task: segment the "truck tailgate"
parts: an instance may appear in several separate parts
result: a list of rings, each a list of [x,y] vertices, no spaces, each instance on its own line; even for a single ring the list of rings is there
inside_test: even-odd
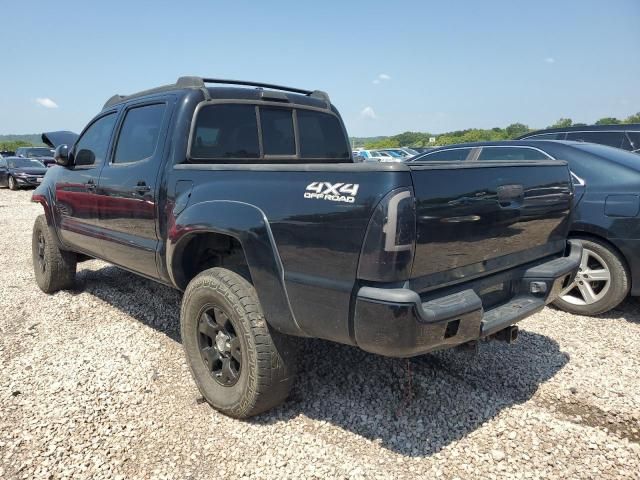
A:
[[[417,279],[422,291],[518,266],[537,259],[564,251],[568,229],[572,189],[569,171],[566,163],[558,161],[530,161],[520,162],[415,163],[410,165],[417,207],[417,243],[411,278]]]

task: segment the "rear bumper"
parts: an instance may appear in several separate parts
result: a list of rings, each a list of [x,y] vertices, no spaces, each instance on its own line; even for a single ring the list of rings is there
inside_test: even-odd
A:
[[[357,345],[364,350],[383,355],[397,357],[409,357],[457,345],[489,336],[535,313],[557,297],[564,285],[571,281],[579,266],[582,252],[581,243],[574,241],[569,241],[569,255],[521,269],[514,284],[510,301],[499,306],[485,311],[480,296],[471,288],[424,302],[415,291],[405,288],[390,289],[370,287],[361,287],[357,294],[354,318],[354,332]]]

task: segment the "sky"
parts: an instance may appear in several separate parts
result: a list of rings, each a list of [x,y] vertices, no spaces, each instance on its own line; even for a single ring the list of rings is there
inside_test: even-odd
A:
[[[216,1],[64,1],[0,0],[0,134],[21,134],[57,130],[80,131],[113,93],[126,94],[173,82],[180,76],[191,75],[249,80],[327,91],[352,136],[393,135],[407,130],[437,133],[466,128],[489,128],[521,122],[533,127],[546,127],[562,117],[588,123],[606,116],[625,117],[640,110],[640,0],[579,0],[391,1]]]

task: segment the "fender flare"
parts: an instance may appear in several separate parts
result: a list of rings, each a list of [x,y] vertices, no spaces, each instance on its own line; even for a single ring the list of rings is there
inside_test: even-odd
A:
[[[189,206],[174,220],[173,225],[169,225],[166,252],[166,267],[172,282],[180,289],[186,288],[186,281],[179,267],[186,246],[192,236],[201,233],[218,233],[233,237],[241,244],[263,312],[268,323],[282,333],[299,336],[306,336],[298,324],[291,308],[284,281],[284,270],[269,223],[263,211],[254,205],[238,201],[214,200],[199,203]]]
[[[55,240],[59,248],[65,250],[64,244],[61,241],[56,227],[54,215],[52,210],[54,202],[52,200],[52,195],[50,189],[45,184],[41,184],[32,192],[31,202],[38,203],[42,205],[44,211],[46,222],[52,236]]]

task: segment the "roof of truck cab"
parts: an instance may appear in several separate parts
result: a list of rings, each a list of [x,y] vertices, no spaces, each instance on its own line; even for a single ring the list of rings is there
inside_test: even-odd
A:
[[[104,105],[103,110],[110,107],[132,100],[167,93],[185,93],[197,90],[202,91],[205,98],[212,100],[246,100],[253,101],[268,100],[279,101],[285,104],[294,104],[326,109],[331,109],[331,104],[327,94],[319,90],[310,91],[257,83],[253,87],[250,82],[244,82],[248,86],[217,86],[224,83],[224,80],[215,80],[216,86],[208,86],[204,84],[210,82],[199,77],[182,77],[174,84],[161,86],[127,95],[113,95]],[[305,93],[298,93],[294,90],[298,90]],[[230,80],[232,84],[236,80]]]

